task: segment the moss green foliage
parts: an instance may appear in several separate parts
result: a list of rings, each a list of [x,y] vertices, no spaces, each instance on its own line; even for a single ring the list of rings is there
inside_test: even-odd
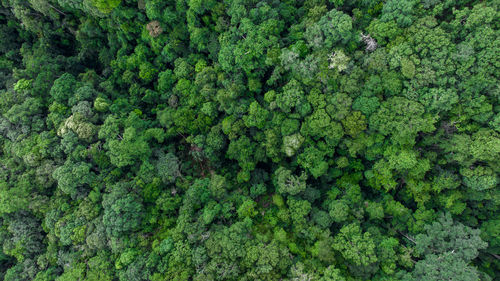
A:
[[[258,280],[383,281],[500,280],[500,1],[494,0],[93,0],[0,0],[0,281],[165,281]]]

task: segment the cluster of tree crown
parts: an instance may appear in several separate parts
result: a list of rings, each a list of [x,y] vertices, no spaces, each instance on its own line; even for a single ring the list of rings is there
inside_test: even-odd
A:
[[[500,0],[0,0],[0,246],[0,279],[8,281],[138,281],[187,280],[389,281],[500,280]]]

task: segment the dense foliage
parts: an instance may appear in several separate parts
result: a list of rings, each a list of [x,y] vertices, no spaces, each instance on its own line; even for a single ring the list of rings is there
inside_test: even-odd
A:
[[[322,281],[389,280],[500,280],[500,0],[27,0],[0,0],[0,245],[0,279],[48,281],[231,280],[318,280]]]

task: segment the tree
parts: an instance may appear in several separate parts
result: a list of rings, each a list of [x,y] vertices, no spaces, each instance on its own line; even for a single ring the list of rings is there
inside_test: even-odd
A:
[[[110,261],[110,253],[106,251],[99,251],[94,257],[90,258],[88,264],[89,268],[86,272],[86,279],[90,281],[97,280],[109,281],[113,280],[114,270]]]
[[[97,7],[99,11],[106,14],[109,13],[121,3],[121,0],[92,0],[92,4],[96,6],[94,7]]]
[[[455,223],[448,212],[447,214],[440,216],[437,221],[429,225],[425,226],[425,233],[417,235],[415,240],[417,252],[423,255],[434,254],[438,255],[440,254],[453,252],[453,256],[454,256],[465,261],[469,261],[477,257],[479,253],[478,250],[486,248],[487,244],[480,237],[480,230],[470,228],[460,223]]]
[[[156,170],[158,174],[164,183],[173,183],[177,178],[181,176],[179,159],[174,154],[170,152],[165,154],[161,151],[156,166]]]
[[[370,233],[366,232],[363,233],[359,225],[355,223],[352,223],[341,228],[339,233],[335,237],[332,246],[335,250],[341,252],[342,256],[350,263],[356,266],[367,266],[377,262],[377,257],[375,253],[375,245]]]
[[[325,153],[313,146],[308,146],[310,147],[305,148],[303,152],[297,157],[297,161],[303,168],[308,170],[314,178],[318,178],[327,172],[329,165],[324,159]]]
[[[392,237],[388,238],[384,238],[377,246],[377,256],[379,260],[382,271],[389,275],[394,274],[396,269],[399,256],[396,251],[399,245],[399,241]]]
[[[381,20],[387,22],[393,20],[401,27],[408,27],[413,21],[413,11],[416,1],[411,0],[399,1],[395,1],[391,0],[386,2],[383,7],[382,12]]]
[[[93,167],[90,164],[81,162],[77,163],[68,160],[61,166],[60,166],[54,170],[53,175],[54,179],[58,182],[58,188],[64,193],[69,195],[73,198],[76,198],[79,194],[81,195],[85,193],[81,189],[88,186],[94,181],[95,174],[89,170]]]
[[[379,110],[370,117],[369,122],[370,128],[374,129],[385,135],[389,135],[394,143],[401,145],[409,144],[413,145],[418,132],[431,132],[435,130],[434,124],[435,122],[435,117],[425,114],[425,110],[420,103],[414,102],[401,97],[394,97],[381,104]]]
[[[274,176],[275,185],[280,194],[285,194],[296,195],[302,192],[306,189],[306,184],[307,176],[304,172],[299,176],[294,175],[291,171],[283,167],[280,167],[275,171]]]
[[[345,133],[353,137],[357,137],[362,131],[366,129],[366,121],[365,115],[364,115],[359,111],[354,111],[353,113],[349,115],[344,119],[342,121]]]
[[[493,188],[497,186],[497,175],[488,167],[478,166],[474,168],[461,168],[460,173],[463,177],[463,181],[465,185],[475,191],[482,191],[487,190]]]
[[[412,273],[412,277],[416,280],[422,278],[430,280],[441,280],[452,277],[458,280],[481,280],[475,267],[469,265],[470,261],[477,257],[480,249],[484,249],[488,246],[480,237],[480,230],[470,228],[460,223],[455,223],[449,213],[439,216],[437,221],[425,226],[425,232],[416,236],[415,240],[417,252],[425,257],[417,263],[415,269]]]
[[[328,68],[331,69],[336,69],[339,71],[337,72],[342,72],[348,68],[348,64],[350,60],[351,59],[347,56],[345,54],[342,50],[338,50],[328,56],[329,63]]]
[[[123,135],[122,140],[114,139],[107,141],[107,145],[109,148],[109,156],[112,164],[118,167],[123,167],[129,165],[134,164],[136,160],[141,160],[143,161],[148,158],[151,154],[151,150],[146,140],[144,135],[139,136],[136,128],[130,127],[125,129]]]
[[[352,19],[347,15],[342,12],[335,9],[333,9],[327,13],[315,24],[307,28],[305,35],[309,45],[313,47],[318,48],[325,46],[326,48],[330,49],[338,43],[345,44],[354,37],[352,30]]]
[[[76,113],[68,118],[62,123],[57,132],[59,136],[64,137],[70,130],[74,132],[78,137],[78,138],[83,140],[87,142],[92,142],[93,139],[97,132],[97,127],[93,124],[87,121],[89,118],[84,115],[80,112],[76,112]]]
[[[258,102],[254,101],[254,102],[250,104],[249,111],[249,115],[243,117],[246,127],[250,127],[254,126],[260,129],[264,128],[266,124],[269,114],[267,110],[260,106]]]
[[[307,130],[308,135],[316,138],[324,136],[328,133],[326,133],[331,125],[331,118],[324,109],[319,109],[315,111],[310,115],[305,118],[305,123],[303,126],[303,131]]]
[[[104,194],[102,203],[104,210],[103,222],[106,227],[106,232],[109,237],[119,237],[125,234],[128,234],[139,229],[144,213],[144,207],[139,196],[133,192],[132,185],[131,183],[120,182],[113,186],[110,193]]]
[[[239,217],[242,218],[249,217],[251,218],[257,215],[258,211],[256,209],[257,205],[256,202],[250,199],[246,200],[245,200],[238,209],[237,212]]]
[[[4,280],[9,281],[16,281],[33,280],[35,277],[37,273],[37,268],[34,260],[28,259],[27,259],[7,269],[4,278]]]
[[[3,240],[3,252],[8,255],[15,257],[20,263],[20,267],[23,267],[22,262],[26,261],[29,265],[33,259],[45,249],[43,241],[43,231],[40,224],[40,221],[36,219],[33,215],[25,211],[20,211],[9,216],[6,222],[7,237]]]
[[[263,156],[261,151],[257,148],[255,143],[252,142],[249,138],[245,136],[241,136],[238,140],[231,142],[228,147],[226,155],[230,159],[236,159],[239,165],[243,170],[245,172],[249,172],[255,169],[256,164],[259,158]],[[248,177],[245,181],[249,181]]]
[[[292,80],[283,87],[283,91],[279,93],[276,97],[276,104],[282,111],[286,113],[290,113],[292,109],[298,107],[302,101],[304,94],[303,90],[298,81]]]
[[[424,261],[417,262],[411,276],[407,280],[427,280],[434,281],[450,279],[460,281],[469,281],[488,280],[486,279],[482,279],[479,273],[475,267],[469,266],[467,262],[455,256],[451,253],[444,253],[440,256],[432,254],[428,255]]]
[[[51,89],[50,90],[50,94],[56,102],[62,103],[66,103],[70,97],[71,97],[75,88],[76,88],[77,82],[74,76],[69,73],[64,73],[64,74],[54,81],[54,83]]]
[[[450,140],[443,143],[442,146],[447,152],[453,152],[451,159],[460,163],[466,167],[478,161],[493,162],[500,153],[499,145],[500,143],[500,139],[499,134],[491,130],[486,129],[482,129],[470,135],[466,134],[455,134]]]
[[[175,82],[175,77],[172,71],[173,70],[168,69],[158,74],[158,80],[157,89],[162,92],[167,92],[167,93],[171,91]]]
[[[349,207],[345,201],[346,200],[334,200],[330,202],[329,202],[328,206],[329,210],[329,214],[330,216],[335,222],[340,223],[346,221],[349,215]]]
[[[297,200],[291,197],[290,196],[287,200],[287,204],[289,208],[290,212],[290,216],[292,220],[294,228],[295,228],[295,233],[299,233],[303,230],[305,229],[307,221],[306,216],[310,213],[311,209],[311,205],[308,201],[304,200]]]
[[[323,276],[318,280],[323,281],[344,281],[346,280],[341,274],[340,270],[331,266],[329,266],[325,271]]]
[[[303,136],[298,133],[296,134],[285,136],[283,138],[283,150],[288,157],[291,157],[296,154],[297,150],[298,151],[305,139]]]

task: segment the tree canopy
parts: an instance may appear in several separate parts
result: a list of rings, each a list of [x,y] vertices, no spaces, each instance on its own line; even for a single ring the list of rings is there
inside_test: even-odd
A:
[[[163,281],[258,280],[321,281],[500,280],[500,0],[300,0],[0,0],[0,280],[13,281]]]

